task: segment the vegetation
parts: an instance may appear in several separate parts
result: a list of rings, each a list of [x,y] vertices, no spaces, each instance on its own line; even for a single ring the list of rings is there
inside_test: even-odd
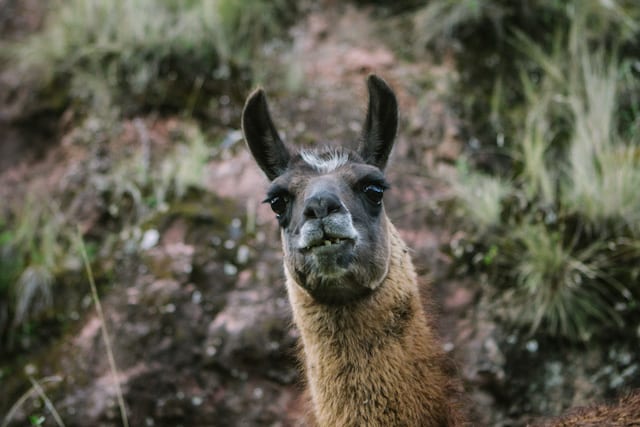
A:
[[[26,41],[11,47],[18,66],[39,90],[40,101],[56,112],[70,103],[98,109],[114,106],[126,113],[152,108],[214,114],[209,109],[217,107],[214,100],[222,93],[233,94],[249,85],[251,68],[265,43],[275,37],[283,35],[283,30],[295,14],[295,3],[290,0],[237,2],[232,1],[122,0],[112,1],[96,0],[73,0],[56,2],[43,30]]]
[[[28,331],[30,322],[42,315],[51,308],[53,300],[52,288],[55,274],[60,270],[69,241],[65,236],[65,224],[61,213],[51,204],[36,203],[36,197],[29,197],[21,207],[14,207],[7,221],[2,227],[0,246],[0,295],[2,295],[0,306],[0,334],[4,346],[14,342],[14,331],[22,329]]]
[[[270,240],[256,226],[255,205],[247,204],[247,228],[263,246],[234,245],[243,225],[234,208],[208,196],[201,187],[212,157],[224,157],[236,139],[241,100],[252,85],[268,78],[270,87],[296,86],[300,64],[278,67],[286,37],[301,8],[315,12],[326,4],[288,0],[158,0],[59,0],[48,3],[48,16],[41,29],[27,37],[22,31],[0,43],[0,71],[11,71],[10,79],[0,72],[0,127],[46,129],[48,144],[58,145],[44,154],[64,152],[75,160],[65,176],[46,177],[35,167],[0,206],[0,389],[6,388],[0,406],[14,405],[6,418],[44,426],[58,421],[46,401],[59,402],[64,378],[20,369],[25,358],[39,365],[37,351],[73,328],[91,305],[82,264],[89,265],[99,292],[116,282],[109,277],[135,273],[117,263],[155,244],[170,221],[198,222],[198,242],[208,249],[197,256],[225,264],[210,272],[199,259],[182,283],[195,282],[192,298],[211,305],[211,316],[227,304],[227,288],[251,281],[241,266]],[[564,350],[566,341],[595,342],[587,348],[603,351],[602,366],[589,379],[602,395],[637,382],[637,358],[606,341],[618,335],[628,341],[640,331],[640,197],[640,7],[632,0],[511,1],[507,0],[403,0],[398,2],[356,0],[376,21],[386,47],[393,43],[398,68],[386,73],[405,94],[412,129],[404,134],[417,143],[416,134],[437,134],[422,117],[435,93],[446,87],[447,138],[461,137],[467,144],[450,183],[457,197],[451,207],[457,218],[455,238],[448,247],[456,273],[470,275],[482,289],[479,311],[487,307],[508,335],[499,345],[532,357],[542,373],[547,367],[548,343]],[[324,55],[349,51],[333,33],[332,13],[322,13],[301,31],[306,39],[298,46]],[[531,371],[501,383],[490,381],[492,396],[516,396],[532,409],[531,396],[547,396],[537,381],[530,387]],[[321,123],[325,110],[316,111],[312,96],[327,88],[321,78],[293,100],[296,109]],[[414,78],[434,58],[445,63],[433,73],[446,73],[447,86],[431,75]],[[568,365],[578,359],[567,356],[567,365],[551,360],[557,376],[567,376],[563,388],[571,390]],[[336,71],[350,78],[364,70],[346,63],[369,53],[365,47]],[[213,283],[214,302],[208,301],[198,284],[218,274],[221,283]],[[209,241],[204,230],[212,221],[230,234]],[[10,0],[10,12],[0,18],[0,33],[22,2]],[[167,274],[162,258],[148,274],[158,278]],[[86,260],[79,255],[77,229],[86,243]],[[532,365],[517,356],[510,363],[523,370]],[[418,109],[411,101],[429,85]],[[259,266],[256,277],[280,274]],[[127,395],[117,397],[125,420],[124,399],[131,405]],[[521,393],[512,391],[519,380],[526,383]],[[322,51],[326,40],[340,49]],[[296,134],[308,128],[293,120]],[[329,7],[346,7],[338,2],[328,2]],[[210,370],[224,372],[215,362]]]
[[[622,58],[635,59],[639,47],[636,41],[640,25],[640,10],[632,0],[604,1],[567,1],[546,0],[535,2],[496,0],[439,0],[430,2],[413,14],[414,34],[418,53],[426,46],[438,53],[452,53],[456,59],[460,76],[459,90],[465,96],[455,102],[466,120],[467,132],[480,143],[478,149],[483,151],[484,167],[499,168],[502,164],[502,148],[518,142],[514,138],[522,126],[525,102],[522,76],[527,75],[536,83],[543,66],[554,66],[543,53],[555,51],[558,55],[577,49],[577,42],[594,49],[599,46],[611,52],[619,51]],[[557,77],[560,69],[556,68],[553,75]]]
[[[152,148],[134,150],[132,154],[115,155],[110,168],[100,171],[92,170],[90,165],[83,173],[91,177],[77,193],[63,204],[60,200],[49,199],[45,204],[42,196],[29,198],[23,203],[14,204],[5,226],[0,227],[0,262],[1,270],[0,283],[1,307],[0,328],[3,347],[11,349],[19,345],[14,338],[17,331],[28,334],[31,323],[49,317],[57,299],[62,299],[62,284],[57,280],[65,271],[79,269],[79,258],[73,244],[75,236],[74,199],[85,197],[89,194],[97,194],[107,225],[115,231],[125,231],[135,246],[139,243],[140,233],[134,233],[153,213],[166,211],[171,203],[182,199],[191,188],[201,188],[203,181],[205,164],[209,159],[210,149],[196,124],[184,124],[173,132],[172,149],[159,158],[144,158]],[[76,131],[77,144],[86,144],[82,138],[89,138],[85,141],[98,141],[102,128],[80,128]],[[121,138],[120,132],[111,131],[111,138]]]
[[[206,136],[197,123],[187,120],[180,122],[170,134],[170,149],[153,147],[147,123],[140,119],[126,121],[125,116],[151,109],[157,112],[180,112],[197,117],[202,114],[220,121],[221,110],[240,89],[244,92],[267,44],[283,35],[296,14],[296,3],[290,0],[237,2],[229,0],[215,1],[85,0],[70,0],[53,4],[42,30],[12,44],[4,44],[3,59],[10,59],[20,71],[22,89],[36,97],[23,107],[23,119],[37,113],[61,114],[68,106],[79,123],[69,136],[71,143],[84,147],[98,158],[106,154],[98,154],[128,131],[135,133],[135,145],[121,153],[107,153],[106,167],[90,161],[81,173],[86,179],[83,185],[62,196],[29,188],[30,197],[24,202],[17,200],[5,205],[0,217],[0,347],[11,350],[21,346],[15,337],[29,335],[32,323],[51,316],[61,287],[59,277],[71,269],[79,270],[79,261],[73,249],[77,208],[80,199],[97,194],[105,225],[112,232],[126,231],[124,235],[135,239],[141,225],[152,213],[167,211],[172,203],[183,198],[189,189],[202,186],[204,167],[212,152]]]
[[[637,322],[640,266],[640,197],[636,189],[640,182],[640,148],[637,144],[639,95],[637,73],[626,53],[638,47],[632,37],[638,33],[640,8],[621,2],[589,2],[585,9],[582,3],[541,2],[532,13],[543,21],[553,23],[548,37],[540,29],[514,28],[506,25],[521,18],[517,6],[509,7],[501,2],[431,2],[419,19],[440,22],[441,27],[431,27],[423,34],[426,42],[450,32],[475,30],[487,20],[492,21],[505,44],[484,55],[499,55],[502,63],[493,79],[480,78],[477,68],[461,79],[462,90],[472,86],[475,95],[465,107],[470,130],[481,141],[460,164],[458,181],[453,183],[469,233],[464,241],[453,242],[452,251],[462,269],[485,274],[487,289],[495,303],[495,313],[521,327],[546,334],[584,341],[606,331],[621,330],[627,322]]]
[[[92,300],[99,318],[101,327],[102,337],[107,353],[110,369],[116,389],[116,394],[123,427],[129,427],[127,413],[119,378],[118,371],[113,352],[104,314],[95,283],[92,270],[90,265],[86,248],[79,229],[78,229],[76,240],[76,246],[81,255],[91,290]],[[54,415],[55,410],[51,404],[46,405]],[[45,397],[43,393],[43,400]]]

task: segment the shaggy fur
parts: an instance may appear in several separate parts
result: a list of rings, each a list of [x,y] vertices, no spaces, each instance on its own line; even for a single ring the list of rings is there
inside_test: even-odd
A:
[[[243,113],[243,131],[252,154],[271,182],[266,201],[272,206],[281,227],[287,290],[293,310],[294,320],[301,333],[301,349],[311,407],[311,423],[322,427],[450,426],[461,425],[454,397],[456,389],[445,371],[445,358],[421,304],[415,272],[407,249],[385,214],[381,194],[389,187],[383,173],[393,145],[397,127],[397,101],[391,89],[379,78],[372,76],[368,80],[369,102],[360,143],[356,151],[338,147],[299,151],[286,146],[281,140],[271,119],[264,94],[260,88],[249,97]]]
[[[614,404],[608,405],[599,405],[583,408],[575,408],[560,417],[550,419],[534,425],[538,427],[623,427],[640,426],[640,392],[634,394],[630,394],[624,397]]]
[[[296,324],[301,331],[305,368],[316,423],[321,426],[448,426],[461,425],[452,397],[455,393],[455,387],[445,373],[440,346],[431,327],[427,322],[420,301],[415,274],[408,251],[394,227],[388,222],[387,228],[390,239],[390,270],[377,292],[369,297],[347,306],[330,306],[319,304],[299,286],[287,271],[287,286]]]

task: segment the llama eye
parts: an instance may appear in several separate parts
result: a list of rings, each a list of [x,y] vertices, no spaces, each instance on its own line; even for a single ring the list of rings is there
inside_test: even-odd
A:
[[[269,203],[272,209],[278,218],[284,214],[287,208],[288,200],[287,196],[275,196],[268,200]]]
[[[369,201],[376,205],[380,205],[382,201],[384,190],[382,186],[374,184],[369,184],[364,187],[363,191],[365,195]]]

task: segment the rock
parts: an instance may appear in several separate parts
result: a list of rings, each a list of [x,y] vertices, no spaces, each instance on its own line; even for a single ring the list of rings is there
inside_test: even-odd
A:
[[[278,297],[268,290],[245,290],[231,292],[226,306],[209,325],[203,351],[212,361],[229,371],[239,373],[255,370],[257,365],[262,372],[269,372],[269,376],[280,381],[289,382],[296,376],[290,367],[283,369],[279,362],[290,357],[290,352],[295,344],[295,338],[289,333],[290,315],[287,305],[282,296]]]

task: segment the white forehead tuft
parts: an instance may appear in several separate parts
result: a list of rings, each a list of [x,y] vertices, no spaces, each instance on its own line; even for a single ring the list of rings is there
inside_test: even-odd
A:
[[[315,151],[307,150],[302,150],[300,154],[303,160],[309,165],[321,173],[329,173],[348,163],[349,159],[348,153],[341,151],[334,151],[327,153],[323,153],[321,154]]]

